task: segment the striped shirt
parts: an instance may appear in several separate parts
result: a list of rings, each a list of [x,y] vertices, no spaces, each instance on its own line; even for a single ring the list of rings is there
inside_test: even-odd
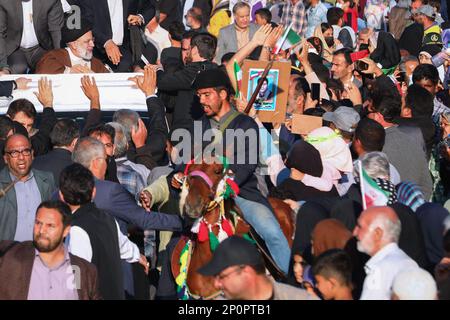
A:
[[[302,0],[299,0],[296,4],[292,4],[292,0],[287,2],[283,10],[283,14],[281,20],[281,24],[287,27],[292,23],[292,29],[296,32],[301,36],[306,32],[307,25],[306,12],[305,7]]]

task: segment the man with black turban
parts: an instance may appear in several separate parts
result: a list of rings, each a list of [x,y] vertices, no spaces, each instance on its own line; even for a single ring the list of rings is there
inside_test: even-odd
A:
[[[104,73],[109,72],[100,60],[93,57],[94,41],[92,30],[92,25],[86,20],[82,19],[79,25],[68,26],[66,22],[61,32],[62,34],[61,49],[52,50],[43,56],[37,65],[36,74],[51,74],[74,73]]]

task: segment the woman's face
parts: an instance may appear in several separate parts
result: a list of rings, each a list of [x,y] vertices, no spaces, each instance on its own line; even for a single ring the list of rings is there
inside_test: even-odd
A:
[[[302,256],[296,254],[293,258],[294,261],[293,268],[295,278],[298,283],[302,283],[303,282],[303,278],[304,266],[305,262],[302,257]]]
[[[323,31],[323,36],[326,37],[332,37],[333,35],[333,30],[334,29],[331,28],[327,29],[324,33]]]

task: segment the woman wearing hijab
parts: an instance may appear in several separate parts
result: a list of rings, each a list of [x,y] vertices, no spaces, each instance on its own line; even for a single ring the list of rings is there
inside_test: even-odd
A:
[[[339,40],[335,39],[333,35],[333,30],[332,26],[327,23],[322,23],[315,28],[314,33],[314,37],[318,38],[322,41],[323,47],[323,52],[322,56],[330,65],[333,58],[333,52],[341,48],[342,48],[342,44],[340,44]]]
[[[335,219],[325,219],[318,223],[315,227],[312,233],[311,239],[312,253],[314,257],[317,257],[326,251],[333,249],[344,249],[348,241],[352,236],[351,231],[346,228],[341,222]]]
[[[343,173],[350,173],[353,169],[353,165],[351,152],[347,144],[340,135],[339,132],[335,131],[328,127],[321,127],[310,132],[307,137],[306,141],[310,143],[319,151],[322,161],[324,171],[321,178],[313,177],[306,174],[302,180],[306,185],[311,186],[323,191],[329,191],[334,186],[339,191],[337,187]]]
[[[283,199],[291,199],[297,201],[308,200],[313,198],[330,197],[338,196],[337,190],[333,187],[327,191],[322,191],[317,189],[312,186],[308,186],[303,183],[302,178],[307,175],[313,177],[320,178],[323,173],[323,168],[320,153],[310,144],[302,140],[298,140],[294,145],[288,154],[285,166],[291,170],[290,177],[282,182],[276,189],[273,194],[273,196]]]
[[[443,246],[444,224],[444,220],[449,216],[449,212],[440,204],[436,203],[425,203],[417,209],[416,214],[419,221],[425,243],[426,253],[430,263],[428,270],[431,271],[442,259],[446,255]]]

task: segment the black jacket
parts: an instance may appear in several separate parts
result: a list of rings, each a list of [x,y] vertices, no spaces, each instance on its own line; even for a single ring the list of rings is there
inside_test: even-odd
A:
[[[93,35],[94,33],[96,47],[102,52],[104,52],[104,45],[108,40],[112,39],[112,34],[111,21],[109,13],[108,4],[107,0],[79,0],[82,7],[84,17],[92,23],[93,23]],[[130,14],[134,15],[141,14],[144,18],[146,24],[152,19],[155,13],[154,8],[149,1],[135,0],[123,0],[123,6],[124,36],[123,45],[127,46],[129,44],[130,36],[127,19]]]
[[[0,97],[7,97],[11,96],[13,89],[13,81],[0,81]]]
[[[118,235],[116,223],[112,217],[99,210],[94,203],[89,203],[80,207],[73,215],[72,227],[77,226],[84,230],[88,235],[92,251],[92,258],[91,262],[97,267],[99,280],[99,290],[103,298],[107,300],[115,300],[124,299],[124,291],[122,271]]]
[[[60,174],[64,168],[73,163],[71,158],[72,154],[71,152],[65,149],[60,148],[56,148],[46,154],[39,156],[33,160],[33,168],[43,171],[51,172],[54,178],[56,186],[59,187],[59,180]]]
[[[44,107],[42,112],[39,126],[39,130],[36,134],[31,137],[31,141],[34,152],[34,157],[48,153],[51,148],[50,134],[58,119],[53,108]]]
[[[200,71],[216,68],[218,67],[215,63],[207,61],[202,62],[195,62],[187,64],[182,70],[172,73],[158,71],[157,76],[157,85],[159,90],[164,91],[178,91],[173,117],[172,128],[190,128],[192,125],[192,121],[200,119],[203,114],[203,110],[195,93],[191,86],[197,75]]]

